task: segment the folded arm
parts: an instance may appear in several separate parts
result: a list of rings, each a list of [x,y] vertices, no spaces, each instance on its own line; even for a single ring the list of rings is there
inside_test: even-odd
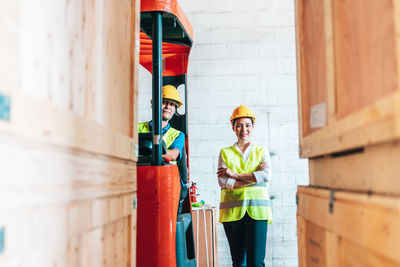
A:
[[[255,172],[251,173],[243,174],[237,174],[230,170],[223,161],[221,155],[219,157],[217,174],[220,187],[230,189],[234,188],[247,186],[255,183],[259,183],[268,182],[270,177],[271,170],[270,163],[270,157],[268,152],[262,157],[262,161]]]

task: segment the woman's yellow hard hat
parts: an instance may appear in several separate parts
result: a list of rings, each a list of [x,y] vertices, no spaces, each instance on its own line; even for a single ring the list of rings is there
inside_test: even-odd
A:
[[[248,107],[241,105],[239,106],[233,110],[230,120],[233,125],[233,121],[236,119],[244,117],[251,118],[253,119],[253,123],[254,123],[256,118],[252,111]]]
[[[166,85],[162,87],[162,98],[173,100],[177,102],[178,103],[178,107],[182,106],[182,102],[181,102],[179,94],[175,86],[171,85]]]

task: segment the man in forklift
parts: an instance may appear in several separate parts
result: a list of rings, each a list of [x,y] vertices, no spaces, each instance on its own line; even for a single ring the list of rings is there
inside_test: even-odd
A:
[[[163,159],[167,162],[174,164],[185,165],[186,168],[186,162],[181,162],[180,163],[181,157],[183,161],[187,160],[181,156],[184,154],[185,135],[180,131],[175,129],[170,126],[169,121],[174,116],[176,109],[183,105],[178,92],[174,85],[166,85],[162,87],[162,138],[166,144],[167,148],[166,154],[162,155]],[[187,186],[185,181],[187,181],[187,177],[183,177],[184,175],[181,171],[180,167],[181,189],[181,193],[178,214],[181,211],[184,198],[186,197],[187,191]],[[138,133],[148,133],[152,131],[152,121],[145,122],[139,123],[138,128]]]

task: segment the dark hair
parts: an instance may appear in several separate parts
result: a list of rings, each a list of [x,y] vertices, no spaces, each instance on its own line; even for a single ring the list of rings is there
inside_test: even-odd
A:
[[[234,119],[232,122],[232,126],[234,126],[236,121],[237,120],[241,118],[249,118],[251,121],[253,126],[254,124],[254,119],[251,117],[241,117]]]

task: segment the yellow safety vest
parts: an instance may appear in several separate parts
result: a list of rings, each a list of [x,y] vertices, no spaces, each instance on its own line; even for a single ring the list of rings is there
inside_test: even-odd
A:
[[[169,148],[177,137],[178,137],[181,132],[171,127],[169,127],[169,128],[162,137],[162,138],[166,144],[167,148]],[[149,122],[138,123],[138,133],[149,133],[150,131],[150,129]],[[175,164],[176,166],[177,162],[175,161],[170,161],[170,164]]]
[[[240,220],[245,215],[246,210],[250,217],[256,220],[268,220],[270,224],[272,221],[272,213],[270,199],[267,187],[268,183],[264,182],[240,188],[228,189],[223,189],[221,193],[220,211],[219,222],[228,222]],[[252,146],[248,159],[244,162],[242,154],[236,149],[234,144],[234,146],[222,149],[221,154],[222,159],[230,170],[237,174],[254,173],[262,162],[261,161],[265,153],[265,149],[261,146]]]

